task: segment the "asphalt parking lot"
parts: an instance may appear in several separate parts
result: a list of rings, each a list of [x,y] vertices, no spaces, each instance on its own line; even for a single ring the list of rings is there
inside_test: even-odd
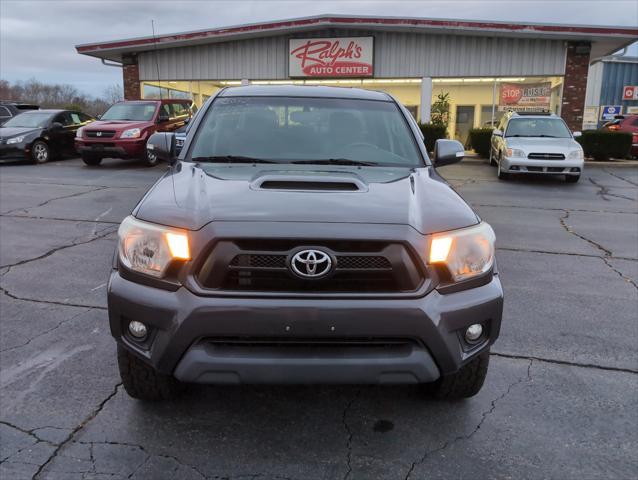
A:
[[[529,178],[500,183],[493,168],[476,160],[443,168],[441,172],[496,230],[499,266],[506,296],[501,337],[495,346],[485,387],[474,399],[451,403],[429,400],[415,387],[194,387],[178,402],[148,405],[130,399],[121,387],[115,363],[115,345],[108,331],[105,290],[118,224],[166,167],[150,169],[131,163],[108,159],[100,168],[87,168],[77,159],[39,166],[11,165],[0,166],[0,478],[83,479],[449,479],[453,478],[544,479],[632,479],[638,475],[638,167],[590,167],[576,186],[557,179]]]

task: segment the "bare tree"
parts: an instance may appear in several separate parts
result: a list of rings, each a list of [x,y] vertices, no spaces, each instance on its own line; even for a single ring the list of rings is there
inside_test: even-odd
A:
[[[108,87],[100,97],[92,97],[82,93],[74,86],[67,84],[46,84],[35,79],[30,79],[26,81],[20,81],[13,83],[0,79],[0,99],[5,100],[37,104],[44,108],[60,108],[81,110],[89,114],[94,115],[103,113],[110,105],[123,98],[121,86],[115,84]]]
[[[115,103],[124,99],[123,91],[122,87],[118,84],[113,84],[104,89],[101,98],[108,103],[111,104]]]

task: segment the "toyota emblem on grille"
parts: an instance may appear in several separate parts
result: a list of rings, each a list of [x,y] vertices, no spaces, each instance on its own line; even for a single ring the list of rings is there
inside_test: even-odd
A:
[[[290,267],[294,273],[303,278],[318,278],[324,276],[330,272],[333,263],[330,256],[326,253],[319,250],[310,249],[306,250],[302,250],[293,255],[290,261]]]
[[[98,131],[97,133],[96,131],[96,136],[99,137],[103,136],[102,135],[102,132]]]

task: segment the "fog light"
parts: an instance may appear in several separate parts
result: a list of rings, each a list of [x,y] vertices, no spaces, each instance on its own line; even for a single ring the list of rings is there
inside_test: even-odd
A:
[[[574,167],[569,170],[572,172],[580,172],[580,168],[576,167]]]
[[[142,339],[146,337],[147,333],[147,329],[146,325],[141,322],[137,321],[131,321],[128,326],[128,329],[131,335],[137,339]]]
[[[465,335],[465,339],[470,343],[476,342],[481,336],[483,332],[483,327],[479,324],[474,324],[470,326],[466,329]]]

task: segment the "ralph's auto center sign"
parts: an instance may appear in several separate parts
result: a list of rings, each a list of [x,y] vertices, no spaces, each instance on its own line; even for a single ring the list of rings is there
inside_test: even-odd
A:
[[[316,77],[320,78],[333,77],[373,77],[373,37],[351,37],[347,38],[327,38],[289,39],[289,77]]]

